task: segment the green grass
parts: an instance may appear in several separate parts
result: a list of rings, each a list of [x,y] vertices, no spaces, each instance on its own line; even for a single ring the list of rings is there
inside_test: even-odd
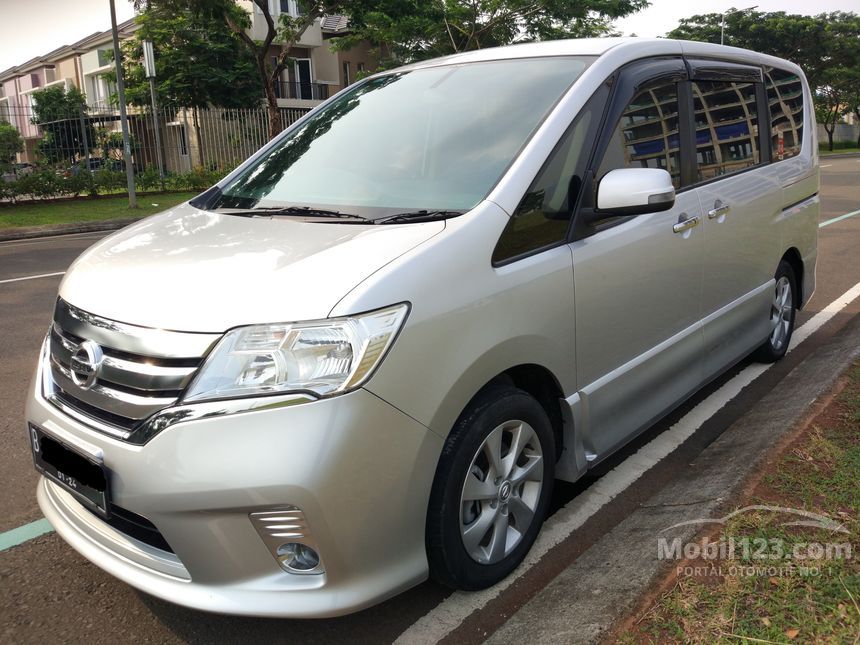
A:
[[[831,533],[816,529],[783,526],[792,517],[769,512],[750,512],[734,516],[716,538],[783,540],[785,554],[797,543],[851,544],[850,557],[792,563],[798,566],[818,564],[818,576],[735,575],[728,569],[734,565],[769,566],[773,561],[737,558],[715,562],[723,568],[723,576],[677,577],[674,585],[622,635],[625,643],[678,641],[690,643],[785,642],[859,643],[860,634],[860,485],[860,363],[851,368],[847,387],[796,443],[792,444],[769,469],[751,497],[738,506],[754,504],[795,508],[824,514],[842,523],[851,533]]]
[[[194,192],[151,194],[138,196],[138,209],[128,209],[128,199],[126,195],[93,199],[70,199],[47,203],[32,202],[0,207],[0,228],[10,228],[67,223],[100,221],[119,218],[140,217],[156,213],[188,200],[198,194]]]

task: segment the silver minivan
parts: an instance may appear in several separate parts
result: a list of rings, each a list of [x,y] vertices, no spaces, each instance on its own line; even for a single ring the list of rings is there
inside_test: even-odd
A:
[[[343,90],[300,120],[215,186],[191,201],[108,236],[84,253],[64,276],[27,405],[27,428],[40,478],[37,496],[44,515],[73,548],[113,575],[148,593],[191,607],[234,614],[304,617],[332,616],[360,610],[432,577],[457,589],[480,589],[500,581],[522,561],[542,527],[555,478],[574,481],[742,358],[776,361],[787,351],[796,315],[815,289],[819,175],[811,94],[801,69],[789,62],[741,49],[662,39],[591,39],[540,43],[470,52],[373,75]]]

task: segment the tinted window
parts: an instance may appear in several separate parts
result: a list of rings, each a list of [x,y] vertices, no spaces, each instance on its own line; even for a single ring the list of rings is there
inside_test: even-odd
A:
[[[759,163],[758,126],[755,83],[711,82],[697,81],[692,83],[696,133],[696,155],[699,182],[705,180],[739,171]]]
[[[614,131],[600,166],[598,179],[611,170],[621,168],[659,168],[667,170],[671,175],[676,189],[680,187],[680,175],[678,103],[677,85],[673,82],[653,86],[639,92],[626,107]]]
[[[765,76],[771,123],[772,153],[774,161],[798,155],[801,147],[804,119],[803,94],[801,79],[797,74],[774,68],[766,70]]]
[[[256,162],[224,186],[218,199],[208,201],[205,208],[245,208],[293,205],[331,208],[372,218],[414,209],[441,210],[469,210],[485,197],[556,101],[583,71],[591,59],[567,57],[506,60],[442,66],[388,74],[359,83],[301,123]]]
[[[579,198],[587,162],[608,95],[608,87],[602,86],[590,99],[574,120],[545,163],[515,211],[498,242],[493,254],[493,262],[499,262],[557,244],[565,239],[573,211]]]

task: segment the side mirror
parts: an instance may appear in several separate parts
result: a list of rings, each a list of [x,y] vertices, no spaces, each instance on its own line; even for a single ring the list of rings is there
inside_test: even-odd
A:
[[[623,168],[610,171],[601,179],[598,187],[596,219],[644,214],[669,210],[675,203],[675,192],[670,174],[666,170],[651,168]]]

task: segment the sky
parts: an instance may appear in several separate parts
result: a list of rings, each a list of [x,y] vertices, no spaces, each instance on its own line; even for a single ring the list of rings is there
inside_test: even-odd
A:
[[[744,9],[756,6],[758,11],[767,12],[783,11],[790,14],[805,14],[810,15],[835,11],[847,11],[860,12],[860,0],[773,0],[710,0],[705,4],[691,3],[680,0],[652,0],[651,5],[644,10],[615,22],[616,29],[624,36],[635,35],[645,37],[665,36],[666,33],[677,26],[681,18],[702,14],[723,12],[732,8]]]
[[[0,71],[46,53],[60,46],[70,44],[92,33],[110,28],[109,0],[0,0]],[[860,2],[856,0],[748,0],[709,0],[706,6],[698,7],[693,3],[676,0],[653,0],[650,7],[616,23],[616,28],[624,35],[661,36],[678,25],[678,19],[699,13],[719,12],[734,7],[743,9],[757,4],[759,11],[779,11],[807,14],[835,11],[860,11]],[[116,0],[117,20],[121,22],[133,16],[133,9],[129,0]]]
[[[77,41],[93,33],[110,29],[110,17],[109,0],[0,0],[0,72],[57,48]],[[115,0],[118,24],[134,16],[133,8],[129,0]]]

